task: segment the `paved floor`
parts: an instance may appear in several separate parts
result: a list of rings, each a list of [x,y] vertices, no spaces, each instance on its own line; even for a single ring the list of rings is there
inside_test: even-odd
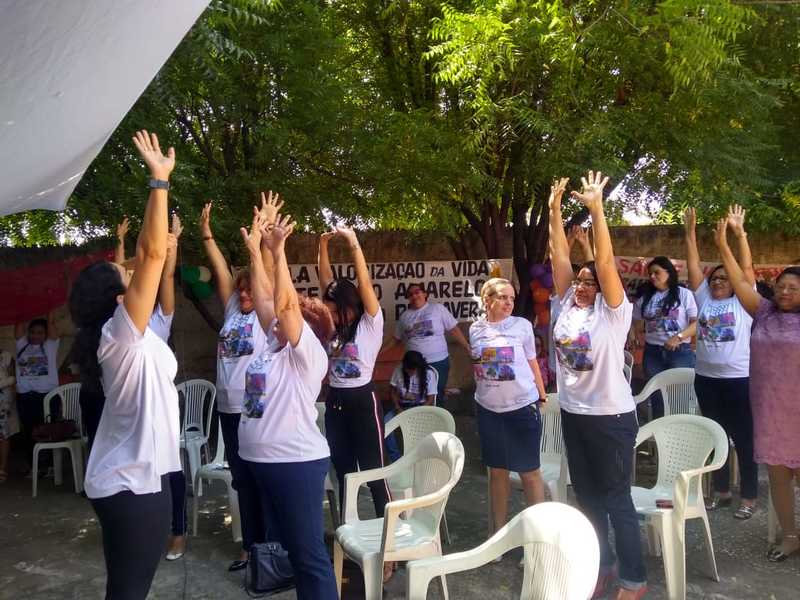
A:
[[[56,489],[51,480],[41,482],[37,499],[30,498],[30,481],[11,479],[0,487],[0,599],[29,599],[55,600],[103,598],[105,578],[98,524],[88,501],[72,493],[69,482]],[[778,565],[765,561],[766,512],[760,509],[748,523],[735,521],[730,510],[710,514],[721,582],[711,581],[705,573],[706,561],[698,526],[692,522],[687,529],[688,599],[743,599],[794,600],[800,598],[800,556]],[[155,600],[246,598],[241,575],[228,574],[225,567],[239,551],[231,538],[229,524],[224,523],[224,497],[221,486],[209,489],[202,499],[198,537],[191,537],[186,559],[171,563],[163,562],[155,578],[149,598]],[[472,547],[484,540],[486,528],[486,477],[478,459],[478,443],[471,418],[458,417],[458,430],[469,454],[464,476],[449,500],[448,513],[453,543],[450,552]],[[523,573],[518,566],[520,554],[511,554],[498,564],[448,578],[451,599],[517,599]],[[648,558],[650,590],[647,599],[666,599],[661,559]],[[405,584],[402,568],[387,587],[386,599],[403,598]],[[272,597],[278,600],[294,598],[293,591]],[[429,598],[439,598],[438,590],[432,585]],[[520,497],[515,497],[516,511],[520,506]],[[365,497],[365,515],[370,505]],[[767,493],[762,480],[762,493]]]

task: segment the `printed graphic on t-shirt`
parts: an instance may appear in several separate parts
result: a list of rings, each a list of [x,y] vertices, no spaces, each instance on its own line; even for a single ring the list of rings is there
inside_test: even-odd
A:
[[[48,375],[48,360],[46,355],[42,354],[32,354],[18,358],[19,377],[40,377]]]
[[[351,342],[344,345],[341,349],[334,352],[331,358],[332,362],[332,371],[335,376],[344,379],[353,379],[361,377],[361,372],[356,361],[359,357],[358,347],[355,343]]]
[[[474,365],[475,376],[477,380],[498,381],[515,381],[516,375],[513,367],[514,357],[514,348],[511,346],[504,346],[500,347],[484,347],[481,352],[480,361]]]
[[[589,371],[593,370],[593,363],[591,355],[591,339],[588,331],[582,329],[577,336],[573,337],[564,336],[555,340],[556,344],[556,353],[559,363],[563,366],[575,371]]]
[[[236,320],[228,331],[221,334],[218,341],[218,356],[221,358],[236,358],[247,355],[251,355],[254,351],[253,340],[253,322],[249,315],[243,315]]]
[[[256,419],[262,417],[266,406],[266,398],[264,394],[266,387],[266,373],[262,371],[247,371],[245,378],[244,411],[246,417]]]
[[[727,304],[718,310],[724,311],[714,315],[714,307],[711,307],[709,311],[701,314],[698,320],[698,335],[701,340],[708,342],[731,342],[736,340],[735,331],[736,321],[735,314],[729,311]]]
[[[430,337],[434,335],[433,324],[432,320],[426,319],[415,322],[409,329],[407,333],[409,338],[419,338]]]
[[[648,334],[661,332],[672,333],[678,333],[681,329],[678,321],[679,315],[679,307],[674,307],[669,310],[668,314],[664,315],[661,303],[650,302],[642,311],[642,315],[645,321],[645,329]]]

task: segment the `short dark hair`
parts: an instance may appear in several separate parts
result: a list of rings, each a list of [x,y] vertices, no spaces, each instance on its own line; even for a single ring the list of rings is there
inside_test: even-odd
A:
[[[412,282],[407,285],[405,293],[405,297],[408,298],[410,295],[413,288],[418,288],[425,294],[426,298],[428,294],[423,282]]]
[[[48,332],[48,321],[43,318],[38,318],[30,321],[28,325],[28,334],[36,327],[40,327],[44,328],[46,335]]]

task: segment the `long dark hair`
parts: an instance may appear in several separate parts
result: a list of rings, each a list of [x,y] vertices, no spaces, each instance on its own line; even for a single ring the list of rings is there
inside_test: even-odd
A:
[[[673,308],[680,306],[680,297],[677,270],[668,257],[662,256],[656,256],[647,265],[648,274],[651,266],[658,266],[668,272],[668,290],[667,295],[661,307],[663,315],[668,315]],[[643,297],[642,309],[648,305],[654,295],[658,290],[648,278]]]
[[[579,265],[575,272],[576,276],[582,269],[586,268],[590,271],[597,285],[598,292],[602,293],[602,290],[600,286],[600,281],[597,273],[595,261],[588,261]]]
[[[336,327],[336,333],[341,346],[350,342],[354,339],[359,322],[364,313],[364,306],[357,288],[349,279],[340,278],[332,281],[325,290],[323,300],[335,303],[338,320]],[[354,319],[348,323],[348,311],[352,311],[356,314]]]
[[[404,391],[408,391],[410,383],[410,377],[407,371],[412,370],[416,370],[419,383],[419,393],[424,400],[427,396],[427,373],[429,366],[427,362],[421,353],[417,351],[407,351],[404,356],[402,361],[403,373]]]
[[[112,316],[118,305],[117,297],[126,291],[119,272],[110,262],[99,262],[90,265],[82,270],[72,287],[69,299],[69,307],[72,319],[78,328],[72,352],[73,358],[80,368],[80,378],[82,386],[88,393],[102,394],[102,387],[100,381],[101,372],[97,356],[102,327]]]

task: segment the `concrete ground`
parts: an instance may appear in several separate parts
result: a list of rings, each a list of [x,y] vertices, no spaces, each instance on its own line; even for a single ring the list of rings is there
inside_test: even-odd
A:
[[[65,485],[56,488],[51,480],[40,482],[38,498],[30,497],[30,481],[16,477],[0,487],[0,599],[84,600],[104,597],[105,576],[99,527],[89,502],[71,491],[70,477],[65,476]],[[762,481],[762,501],[756,515],[748,522],[735,522],[730,509],[710,514],[720,581],[715,583],[705,574],[706,560],[701,538],[701,529],[695,522],[687,526],[687,597],[691,600],[765,599],[770,600],[795,600],[800,598],[800,555],[776,565],[766,561],[766,512],[763,508],[767,482]],[[224,519],[225,496],[221,484],[207,489],[201,501],[200,536],[190,538],[188,551],[184,560],[161,564],[148,598],[158,600],[246,598],[240,574],[229,574],[225,567],[239,553]],[[484,540],[486,531],[486,475],[479,459],[478,441],[472,417],[457,417],[458,432],[465,445],[468,459],[462,479],[451,495],[447,511],[453,544],[445,552],[454,552],[475,546]],[[463,574],[447,577],[451,599],[518,599],[523,572],[518,566],[519,550],[498,563]],[[647,599],[666,599],[661,559],[649,557],[647,561],[650,592]],[[406,587],[402,568],[387,586],[385,599],[402,598]],[[280,600],[295,598],[293,591],[271,597]],[[435,583],[429,593],[429,598],[440,598]],[[521,496],[517,494],[513,511],[519,510]],[[372,504],[364,497],[365,515]],[[356,598],[360,595],[345,593],[345,598]],[[643,467],[639,477],[649,476]]]

